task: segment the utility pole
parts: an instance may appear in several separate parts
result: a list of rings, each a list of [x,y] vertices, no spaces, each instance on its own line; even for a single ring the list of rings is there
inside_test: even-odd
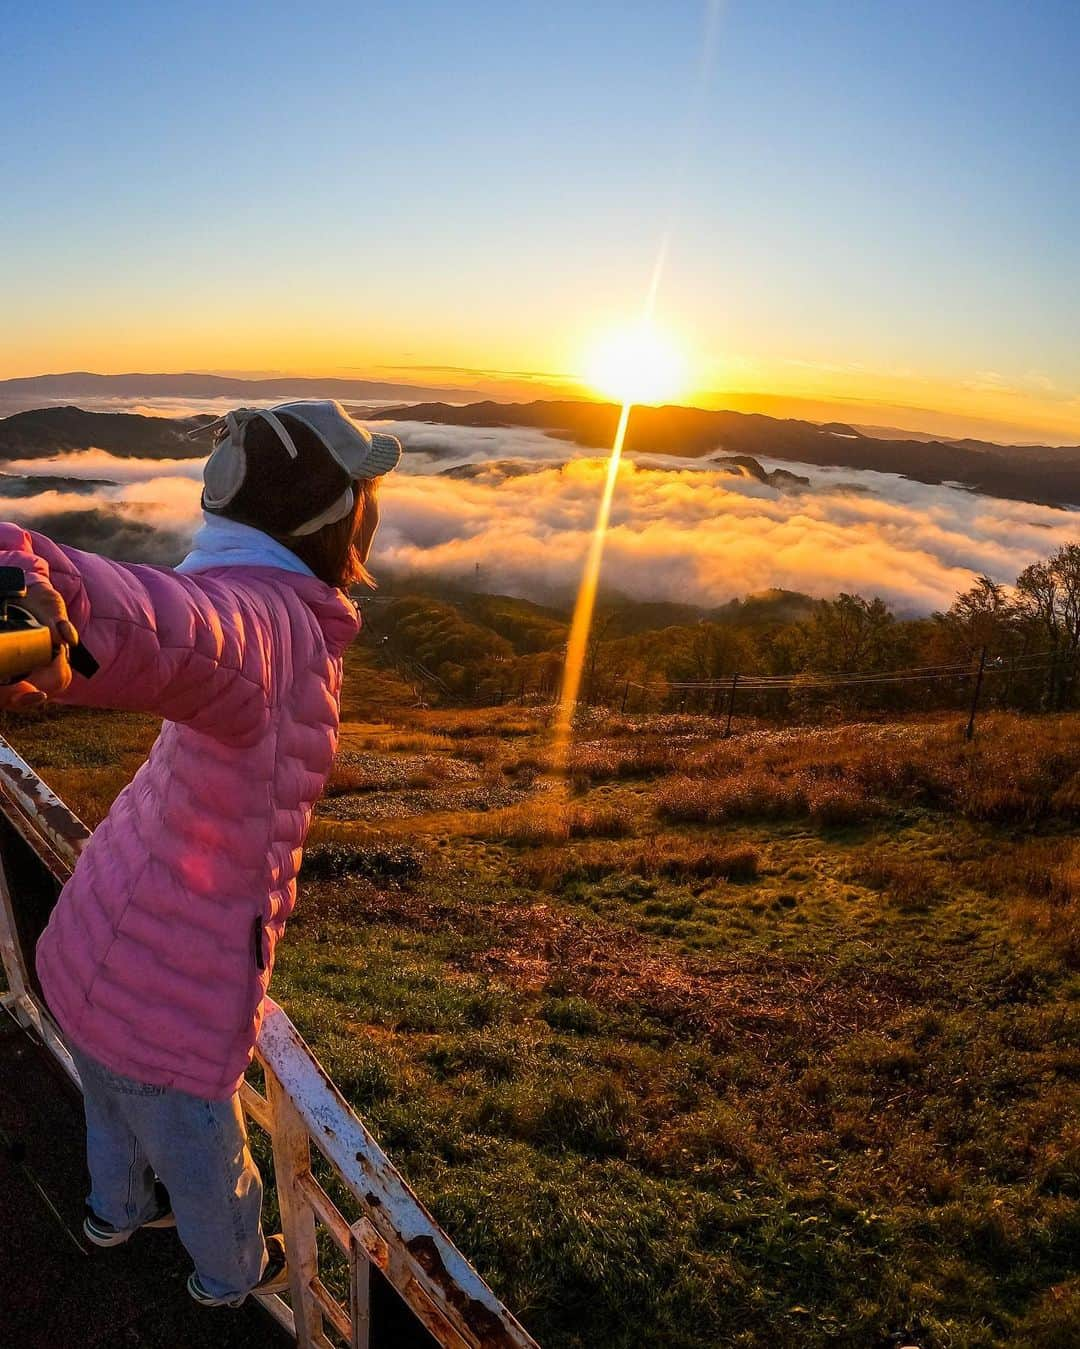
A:
[[[970,742],[974,737],[975,722],[985,669],[987,651],[985,645],[981,649],[978,666],[976,671],[969,717],[965,733],[965,739]]]
[[[735,701],[736,691],[740,676],[736,672],[732,677],[729,693],[726,725],[724,733],[724,738],[730,738],[732,727],[732,723]]]

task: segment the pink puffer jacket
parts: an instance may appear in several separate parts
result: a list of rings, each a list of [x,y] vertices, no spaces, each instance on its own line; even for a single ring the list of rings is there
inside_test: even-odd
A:
[[[359,629],[355,610],[344,594],[311,577],[272,568],[227,567],[186,575],[153,566],[121,564],[56,544],[42,536],[5,523],[0,526],[0,565],[14,565],[49,581],[63,594],[76,629],[101,666],[90,680],[77,676],[60,701],[86,706],[154,712],[167,720],[146,761],[93,834],[38,945],[37,968],[50,1008],[64,1031],[79,1048],[121,1074],[209,1098],[226,1098],[235,1091],[252,1055],[276,944],[293,906],[302,845],[337,746],[342,651]]]

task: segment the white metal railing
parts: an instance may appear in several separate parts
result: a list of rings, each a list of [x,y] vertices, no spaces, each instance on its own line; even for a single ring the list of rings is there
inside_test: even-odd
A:
[[[276,1189],[289,1261],[290,1295],[262,1299],[263,1305],[295,1338],[302,1349],[367,1348],[371,1334],[370,1269],[375,1265],[438,1344],[458,1349],[536,1349],[535,1343],[429,1214],[338,1091],[281,1007],[268,998],[255,1054],[264,1074],[265,1096],[245,1080],[240,1099],[249,1120],[270,1135]],[[32,852],[42,887],[67,879],[91,833],[4,739],[0,737],[0,814]],[[0,1002],[53,1053],[77,1085],[79,1077],[62,1038],[35,989],[15,878],[0,854],[0,952],[8,988]],[[332,1293],[321,1276],[317,1234],[321,1229],[340,1251],[348,1277],[348,1302]],[[344,1215],[312,1171],[312,1143],[347,1193],[351,1216]]]

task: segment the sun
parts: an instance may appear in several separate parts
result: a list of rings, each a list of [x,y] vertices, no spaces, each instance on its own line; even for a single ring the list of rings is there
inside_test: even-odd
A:
[[[585,364],[585,380],[597,393],[623,404],[655,404],[672,401],[684,393],[687,377],[686,362],[676,343],[649,323],[640,324],[611,332],[598,339],[588,354]]]

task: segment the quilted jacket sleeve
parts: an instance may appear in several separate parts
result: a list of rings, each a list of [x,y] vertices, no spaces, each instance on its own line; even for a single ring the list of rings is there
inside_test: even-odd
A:
[[[63,595],[71,620],[101,668],[89,679],[76,675],[69,688],[57,701],[85,706],[152,712],[236,745],[254,742],[266,727],[272,698],[271,677],[274,618],[260,598],[224,581],[182,575],[165,568],[121,563],[57,544],[39,533],[0,523],[0,565],[22,567],[31,585],[35,578],[49,582]]]

